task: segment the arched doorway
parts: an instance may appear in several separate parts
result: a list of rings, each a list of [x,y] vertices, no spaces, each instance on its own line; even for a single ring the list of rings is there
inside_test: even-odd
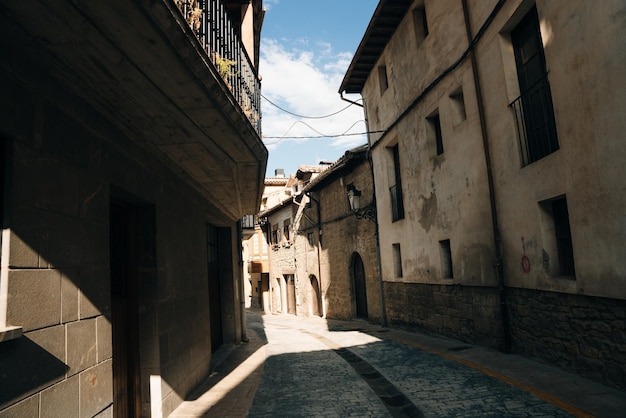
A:
[[[321,293],[319,283],[317,279],[314,275],[309,275],[310,283],[310,311],[312,316],[323,316],[322,310],[321,303]]]
[[[352,256],[351,263],[351,271],[354,293],[356,309],[356,318],[368,318],[367,305],[367,301],[366,282],[364,266],[363,262],[359,254],[355,252]]]

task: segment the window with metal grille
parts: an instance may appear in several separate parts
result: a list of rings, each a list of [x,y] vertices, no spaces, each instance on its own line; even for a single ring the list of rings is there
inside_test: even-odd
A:
[[[534,7],[522,20],[511,33],[511,39],[513,47],[520,90],[520,97],[511,103],[515,116],[520,148],[522,164],[524,166],[536,161],[550,154],[559,149],[557,137],[553,106],[539,24],[537,11]]]

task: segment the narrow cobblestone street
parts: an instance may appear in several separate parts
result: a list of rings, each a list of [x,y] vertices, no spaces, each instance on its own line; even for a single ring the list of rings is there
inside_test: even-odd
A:
[[[380,417],[557,417],[578,416],[619,417],[626,408],[626,400],[623,393],[515,355],[508,355],[451,340],[431,337],[378,326],[361,321],[327,321],[320,318],[299,318],[291,316],[262,315],[256,312],[248,312],[248,329],[249,343],[218,351],[217,356],[223,357],[212,376],[193,398],[174,411],[173,417]]]

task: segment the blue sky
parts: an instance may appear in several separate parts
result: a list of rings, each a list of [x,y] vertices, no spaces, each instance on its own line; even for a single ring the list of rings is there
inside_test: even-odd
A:
[[[261,59],[259,71],[262,78],[262,94],[273,103],[286,110],[304,116],[322,116],[331,114],[347,107],[349,103],[341,100],[338,91],[342,79],[364,33],[378,1],[374,0],[264,0],[266,11],[261,37]],[[276,168],[283,168],[286,175],[295,173],[299,165],[313,165],[323,161],[335,161],[348,149],[366,142],[365,135],[354,135],[308,139],[289,138],[365,132],[362,107],[352,106],[330,118],[314,119],[299,118],[283,111],[262,98],[263,126],[263,139],[269,151],[269,157],[266,175],[273,176]]]

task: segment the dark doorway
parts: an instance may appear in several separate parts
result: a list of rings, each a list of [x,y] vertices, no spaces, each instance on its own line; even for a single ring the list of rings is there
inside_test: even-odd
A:
[[[356,318],[368,318],[367,304],[366,281],[364,267],[361,257],[358,253],[354,253],[352,257],[351,268],[353,279],[353,283],[356,307]]]
[[[287,313],[296,315],[296,305],[295,282],[295,278],[293,274],[289,274],[284,276],[287,283]]]
[[[125,417],[140,417],[141,408],[141,396],[139,362],[138,325],[137,311],[138,301],[138,250],[137,207],[125,201],[112,198],[110,205],[110,261],[111,283],[111,313],[113,356],[113,402],[114,416]]]
[[[311,275],[310,278],[311,292],[310,296],[311,304],[311,314],[315,316],[322,316],[323,314],[321,304],[321,293],[319,283],[317,279],[314,275]]]
[[[223,344],[222,319],[221,285],[220,268],[220,258],[218,228],[211,225],[207,225],[207,248],[209,300],[210,327],[211,329],[211,351],[214,352]]]

